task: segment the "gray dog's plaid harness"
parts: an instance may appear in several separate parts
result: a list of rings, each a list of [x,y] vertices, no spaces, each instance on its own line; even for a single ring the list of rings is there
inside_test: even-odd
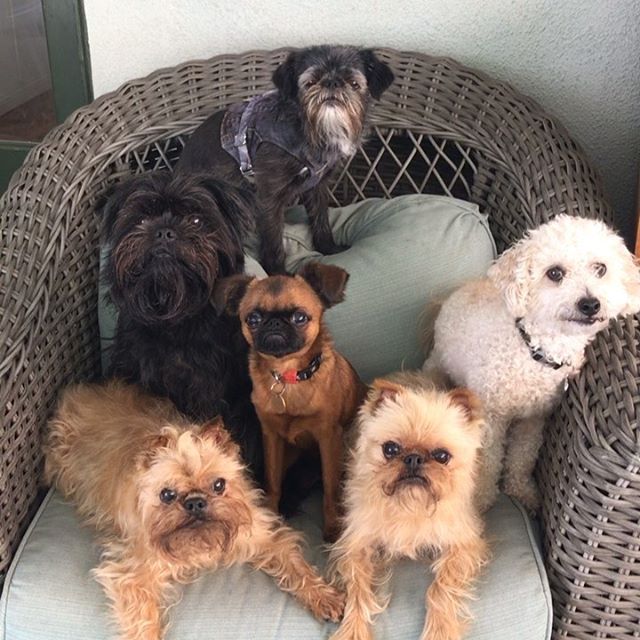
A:
[[[279,113],[282,104],[277,91],[273,90],[241,103],[232,104],[227,110],[221,125],[220,138],[223,149],[233,157],[238,165],[243,176],[252,182],[255,174],[252,159],[261,143],[267,142],[276,146],[291,155],[303,165],[297,175],[301,178],[305,191],[314,188],[324,176],[328,164],[315,162],[305,153],[304,136],[297,123]]]

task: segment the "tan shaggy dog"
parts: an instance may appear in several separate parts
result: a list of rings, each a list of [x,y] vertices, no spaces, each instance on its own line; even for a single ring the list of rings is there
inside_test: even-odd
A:
[[[488,559],[488,547],[483,538],[483,524],[473,503],[476,461],[481,439],[482,423],[478,400],[469,390],[459,388],[445,393],[432,387],[421,374],[402,373],[385,380],[374,380],[372,391],[359,413],[357,440],[351,454],[345,491],[346,513],[344,531],[331,550],[331,565],[334,576],[347,595],[344,619],[332,640],[371,640],[373,618],[385,608],[387,602],[376,594],[376,588],[389,578],[388,566],[395,558],[406,557],[431,563],[435,576],[426,594],[427,616],[421,640],[460,640],[470,617],[467,606],[477,575]]]
[[[335,266],[310,261],[294,276],[280,275],[258,280],[243,276],[233,276],[220,282],[214,296],[227,312],[239,314],[243,333],[250,346],[249,367],[253,386],[252,399],[262,426],[265,460],[265,484],[268,503],[275,511],[279,508],[285,472],[301,451],[318,449],[321,458],[323,491],[324,538],[330,541],[335,540],[339,532],[339,491],[343,473],[343,433],[351,424],[366,390],[350,363],[336,350],[323,320],[324,310],[343,300],[349,273]]]
[[[123,640],[157,640],[163,636],[165,608],[177,599],[176,585],[194,580],[199,570],[210,570],[245,562],[275,577],[281,589],[291,593],[319,619],[339,620],[343,607],[343,596],[324,582],[302,557],[299,536],[286,526],[271,511],[262,506],[262,493],[252,486],[240,460],[238,448],[219,421],[199,428],[185,421],[168,402],[145,395],[135,387],[117,383],[102,385],[79,385],[64,392],[52,421],[46,451],[46,477],[68,498],[74,501],[82,517],[100,531],[105,549],[101,564],[94,572],[110,600]]]

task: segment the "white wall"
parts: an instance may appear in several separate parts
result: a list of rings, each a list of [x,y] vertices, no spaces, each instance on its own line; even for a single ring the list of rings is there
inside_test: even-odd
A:
[[[560,118],[583,146],[603,174],[610,198],[616,208],[618,224],[628,238],[633,234],[635,187],[640,147],[640,0],[316,0],[84,0],[95,96],[116,88],[124,81],[189,59],[204,58],[220,53],[327,42],[385,46],[450,56],[509,82],[541,103],[548,111]]]

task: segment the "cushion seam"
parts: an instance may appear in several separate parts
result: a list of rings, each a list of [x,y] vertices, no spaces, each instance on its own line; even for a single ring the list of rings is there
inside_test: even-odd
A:
[[[523,520],[538,573],[543,594],[547,607],[547,616],[545,640],[550,640],[552,632],[553,610],[553,603],[551,598],[550,587],[541,552],[536,541],[532,527],[530,518],[522,505],[516,500],[509,496],[507,496],[520,513]]]
[[[2,624],[0,631],[0,639],[6,639],[7,621],[7,617],[11,584],[20,558],[40,518],[42,513],[50,501],[54,492],[54,488],[50,488],[36,512],[22,538],[7,572],[0,601],[0,609]]]

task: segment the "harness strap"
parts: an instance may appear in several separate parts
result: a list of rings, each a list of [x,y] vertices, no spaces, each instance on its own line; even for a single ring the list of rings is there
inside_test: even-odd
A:
[[[254,154],[261,142],[268,142],[278,147],[294,157],[303,165],[297,175],[306,183],[306,189],[314,188],[320,181],[327,168],[326,163],[316,168],[311,160],[300,153],[284,146],[275,133],[269,127],[264,132],[264,123],[257,127],[256,118],[260,121],[259,108],[262,101],[276,94],[276,89],[263,94],[255,96],[246,102],[234,105],[228,110],[222,124],[221,138],[223,148],[238,162],[240,171],[247,180],[252,181],[255,175],[250,150],[250,146]]]

